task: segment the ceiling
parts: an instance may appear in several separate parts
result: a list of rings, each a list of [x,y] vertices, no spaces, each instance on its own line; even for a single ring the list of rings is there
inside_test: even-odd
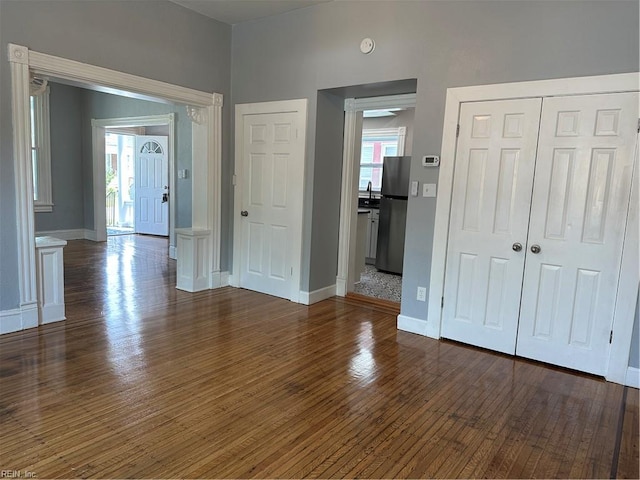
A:
[[[224,23],[231,25],[257,19],[281,14],[290,11],[322,3],[328,2],[333,0],[171,0],[172,2]]]

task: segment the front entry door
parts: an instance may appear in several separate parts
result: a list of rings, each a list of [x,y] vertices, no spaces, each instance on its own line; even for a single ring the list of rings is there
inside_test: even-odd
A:
[[[541,99],[526,99],[462,104],[460,116],[460,129],[456,159],[456,172],[453,188],[444,297],[442,333],[444,337],[514,355],[516,339],[532,186],[541,103]]]
[[[168,171],[168,141],[166,136],[136,136],[135,183],[135,233],[149,234],[163,236],[168,236],[169,232],[168,197]],[[166,193],[167,199],[162,198]]]
[[[548,98],[544,100],[532,203],[529,237],[517,347],[517,355],[596,374],[606,374],[609,355],[609,344],[620,270],[625,226],[629,201],[638,114],[638,93]]]
[[[241,245],[240,250],[240,287],[284,298],[296,300],[299,291],[303,189],[304,177],[304,142],[298,132],[302,128],[299,112],[248,114],[242,115],[241,190],[241,205],[236,206],[237,220],[240,224]]]

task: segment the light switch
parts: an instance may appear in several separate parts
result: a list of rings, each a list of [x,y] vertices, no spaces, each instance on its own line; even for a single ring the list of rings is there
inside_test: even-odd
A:
[[[423,197],[436,197],[436,184],[430,184],[427,183],[423,184]]]
[[[412,196],[418,196],[419,181],[412,181],[411,183],[411,187],[410,191]]]

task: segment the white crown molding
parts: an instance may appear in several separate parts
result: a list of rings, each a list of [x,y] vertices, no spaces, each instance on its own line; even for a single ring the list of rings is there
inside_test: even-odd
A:
[[[214,100],[211,93],[203,92],[159,81],[59,57],[33,51],[17,45],[9,44],[9,61],[29,65],[33,73],[37,75],[51,76],[78,84],[101,87],[104,92],[132,94],[138,98],[164,100],[173,103],[183,103],[200,106],[207,106],[212,105]]]

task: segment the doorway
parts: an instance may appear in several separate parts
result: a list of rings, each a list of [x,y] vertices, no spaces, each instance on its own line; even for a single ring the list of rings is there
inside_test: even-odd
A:
[[[9,60],[11,70],[14,168],[16,175],[15,190],[16,208],[22,221],[18,222],[17,229],[18,282],[21,325],[29,325],[37,321],[38,305],[36,282],[34,212],[33,200],[32,155],[30,149],[30,131],[28,119],[30,115],[29,86],[33,75],[72,82],[76,85],[96,90],[105,89],[131,97],[158,100],[170,103],[188,105],[187,114],[197,125],[193,138],[193,155],[192,159],[193,189],[211,192],[210,201],[192,204],[192,225],[208,228],[211,243],[214,247],[208,256],[207,283],[213,288],[219,286],[220,266],[221,210],[221,137],[223,96],[218,93],[204,92],[42,53],[31,51],[26,47],[14,44],[8,44]],[[106,227],[101,233],[99,218],[105,215],[105,191],[94,188],[94,215],[95,229],[91,234],[91,241],[106,241]],[[104,185],[104,148],[93,171],[93,187]],[[93,144],[98,144],[96,134],[98,129],[93,130]],[[104,137],[104,129],[99,136]],[[94,151],[94,168],[96,156]]]
[[[399,250],[396,255],[403,259],[404,243],[404,232],[406,228],[406,205],[404,211],[402,226],[397,221],[391,228],[391,223],[383,223],[383,232],[380,228],[380,208],[382,197],[382,175],[385,156],[399,156],[407,159],[411,154],[413,139],[413,121],[416,97],[415,93],[397,95],[346,99],[345,104],[345,116],[341,202],[338,261],[338,273],[336,281],[336,294],[342,296],[354,294],[399,304],[401,299],[402,271],[402,261],[395,262],[396,266],[389,268],[391,264],[378,262],[379,253],[390,256],[390,246],[396,245]],[[406,190],[400,195],[405,205],[408,198],[409,188],[407,175]],[[396,242],[388,241],[392,236]]]
[[[399,304],[401,300],[404,247],[404,235],[406,227],[406,209],[409,192],[409,165],[413,139],[414,108],[390,106],[385,108],[378,108],[363,111],[359,165],[358,190],[358,220],[355,275],[353,293]],[[404,163],[407,168],[398,168],[396,171],[405,173],[401,176],[387,175],[385,190],[383,188],[384,167],[387,162],[390,168],[401,167]],[[361,224],[366,214],[366,232]],[[364,247],[364,262],[362,251]]]
[[[105,162],[106,194],[105,198],[106,208],[105,212],[107,236],[122,235],[135,233],[135,196],[134,192],[135,184],[135,134],[126,134],[107,129],[105,135]]]
[[[175,160],[175,139],[176,131],[175,112],[170,114],[92,120],[93,138],[93,159],[94,171],[104,172],[104,180],[95,185],[103,185],[94,197],[98,203],[94,205],[95,225],[97,235],[106,240],[108,235],[139,233],[165,236],[169,237],[169,257],[176,259],[175,234],[175,200],[172,196],[176,183]],[[144,164],[144,175],[140,176],[140,170]]]

